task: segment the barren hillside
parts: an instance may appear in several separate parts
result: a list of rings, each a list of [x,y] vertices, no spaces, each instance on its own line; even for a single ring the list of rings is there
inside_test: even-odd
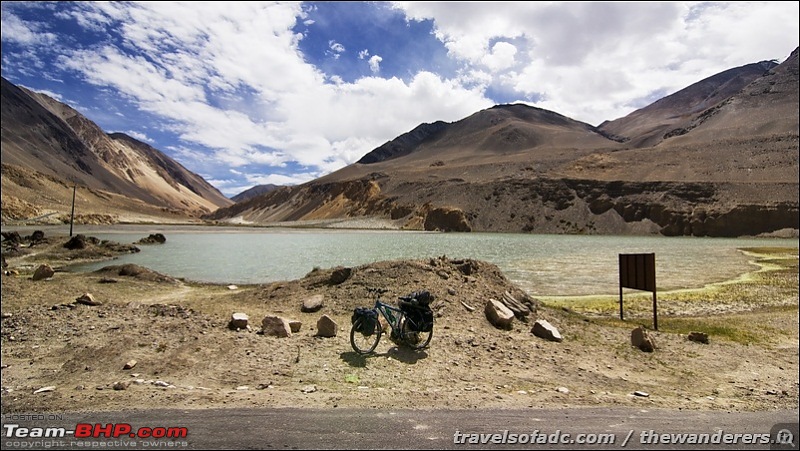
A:
[[[68,193],[55,185],[49,195],[55,198],[71,197],[71,187],[76,185],[87,190],[107,193],[85,204],[86,212],[103,215],[107,210],[126,209],[123,205],[141,203],[148,205],[152,215],[162,211],[170,212],[165,216],[182,215],[187,218],[210,212],[232,203],[214,187],[161,152],[148,145],[123,134],[107,134],[92,122],[72,108],[43,94],[31,92],[2,79],[2,132],[3,200],[11,204],[13,198],[21,199],[45,210],[55,208],[64,213],[62,201],[53,202],[45,196],[40,200],[37,195],[27,192],[32,188],[11,175],[26,171],[33,184],[46,183],[48,179],[56,179],[59,184],[70,188]],[[129,198],[107,203],[102,196]],[[142,210],[136,206],[131,213]]]
[[[374,216],[394,221],[397,227],[429,230],[723,236],[798,233],[798,56],[796,50],[783,64],[758,63],[727,71],[702,81],[630,115],[597,128],[570,119],[556,113],[523,105],[498,105],[456,122],[424,124],[368,153],[359,162],[304,185],[283,188],[218,211],[207,217],[213,220],[260,223]]]

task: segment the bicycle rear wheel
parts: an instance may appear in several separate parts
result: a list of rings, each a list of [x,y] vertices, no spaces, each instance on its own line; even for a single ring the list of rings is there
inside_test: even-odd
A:
[[[373,352],[377,346],[380,340],[382,331],[379,321],[374,321],[375,326],[374,331],[370,334],[365,334],[361,332],[361,325],[364,320],[363,318],[359,318],[354,322],[350,332],[350,340],[352,348],[359,354],[368,354]]]
[[[401,332],[401,337],[404,343],[412,349],[419,350],[426,348],[429,344],[433,335],[433,328],[431,327],[430,331],[414,331],[408,318],[403,318],[402,323],[400,328]]]

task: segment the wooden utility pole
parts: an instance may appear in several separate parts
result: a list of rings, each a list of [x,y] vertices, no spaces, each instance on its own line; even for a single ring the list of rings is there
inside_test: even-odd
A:
[[[75,205],[76,191],[77,185],[74,185],[73,190],[72,207],[71,211],[70,226],[70,232],[69,234],[71,238],[73,235],[73,225],[74,221]]]

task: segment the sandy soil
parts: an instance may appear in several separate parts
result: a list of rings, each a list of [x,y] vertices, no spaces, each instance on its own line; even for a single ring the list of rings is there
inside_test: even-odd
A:
[[[316,270],[300,280],[236,287],[188,283],[141,268],[133,275],[120,275],[120,267],[83,275],[65,270],[67,262],[111,257],[96,245],[76,252],[62,249],[67,237],[52,237],[30,249],[25,242],[17,256],[5,256],[13,275],[2,275],[2,413],[164,408],[251,407],[376,407],[428,408],[616,406],[737,411],[755,411],[798,407],[798,279],[797,250],[763,249],[750,251],[765,267],[733,283],[696,291],[660,295],[694,306],[692,317],[660,316],[659,331],[651,331],[658,349],[648,354],[630,345],[631,330],[639,324],[652,325],[646,302],[631,301],[625,323],[616,319],[615,306],[601,303],[575,304],[570,308],[541,303],[528,322],[515,319],[512,330],[497,329],[488,322],[483,309],[489,298],[499,299],[506,290],[519,300],[526,295],[504,277],[496,266],[482,261],[454,261],[444,256],[432,260],[382,262],[353,268],[349,277],[339,284],[331,280],[334,268]],[[436,321],[432,343],[423,351],[414,351],[383,338],[374,355],[360,356],[349,346],[350,317],[354,307],[371,305],[367,287],[386,287],[385,302],[396,302],[398,296],[425,288],[435,296]],[[268,313],[303,322],[299,331],[286,339],[261,335],[261,319]],[[564,339],[560,343],[543,340],[530,333],[534,319],[545,319],[557,327]],[[329,339],[317,336],[316,323],[323,314],[338,322],[338,335]],[[233,312],[245,312],[250,318],[250,330],[230,330],[227,325]],[[304,299],[322,294],[325,306],[315,313],[300,312]],[[33,270],[45,261],[57,270],[52,278],[33,281]],[[709,345],[688,341],[686,333],[696,330],[709,333]],[[74,301],[87,292],[103,304],[90,307]]]

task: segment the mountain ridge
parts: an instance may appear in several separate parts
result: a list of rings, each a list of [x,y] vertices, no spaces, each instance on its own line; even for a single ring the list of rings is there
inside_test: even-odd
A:
[[[521,104],[497,105],[452,123],[423,124],[369,152],[358,162],[303,185],[282,189],[207,215],[210,220],[262,223],[357,218],[369,215],[390,220],[399,228],[435,230],[492,231],[558,233],[595,233],[733,236],[778,233],[798,229],[797,49],[781,64],[773,67],[763,62],[732,69],[701,81],[627,116],[629,128],[642,134],[620,138],[615,132],[625,129],[625,117],[593,127],[555,113]],[[664,115],[679,119],[662,123]],[[770,91],[759,84],[768,83]]]
[[[171,221],[176,216],[196,217],[233,203],[200,176],[188,170],[158,149],[122,133],[107,133],[75,109],[44,94],[31,91],[2,78],[2,162],[5,169],[13,166],[30,169],[34,178],[38,174],[61,178],[69,185],[79,185],[87,189],[103,191],[130,198],[130,202],[114,197],[123,204],[130,203],[137,210],[150,210],[150,214],[158,217],[167,211]],[[9,178],[3,186],[10,193],[26,193],[25,186],[15,186]],[[65,193],[60,191],[53,196],[59,197],[59,202],[51,202],[48,208],[63,209]],[[95,205],[92,209],[102,211],[104,205]],[[114,208],[124,214],[124,207]],[[36,193],[28,193],[27,197],[36,196]],[[150,207],[141,207],[140,202]]]

